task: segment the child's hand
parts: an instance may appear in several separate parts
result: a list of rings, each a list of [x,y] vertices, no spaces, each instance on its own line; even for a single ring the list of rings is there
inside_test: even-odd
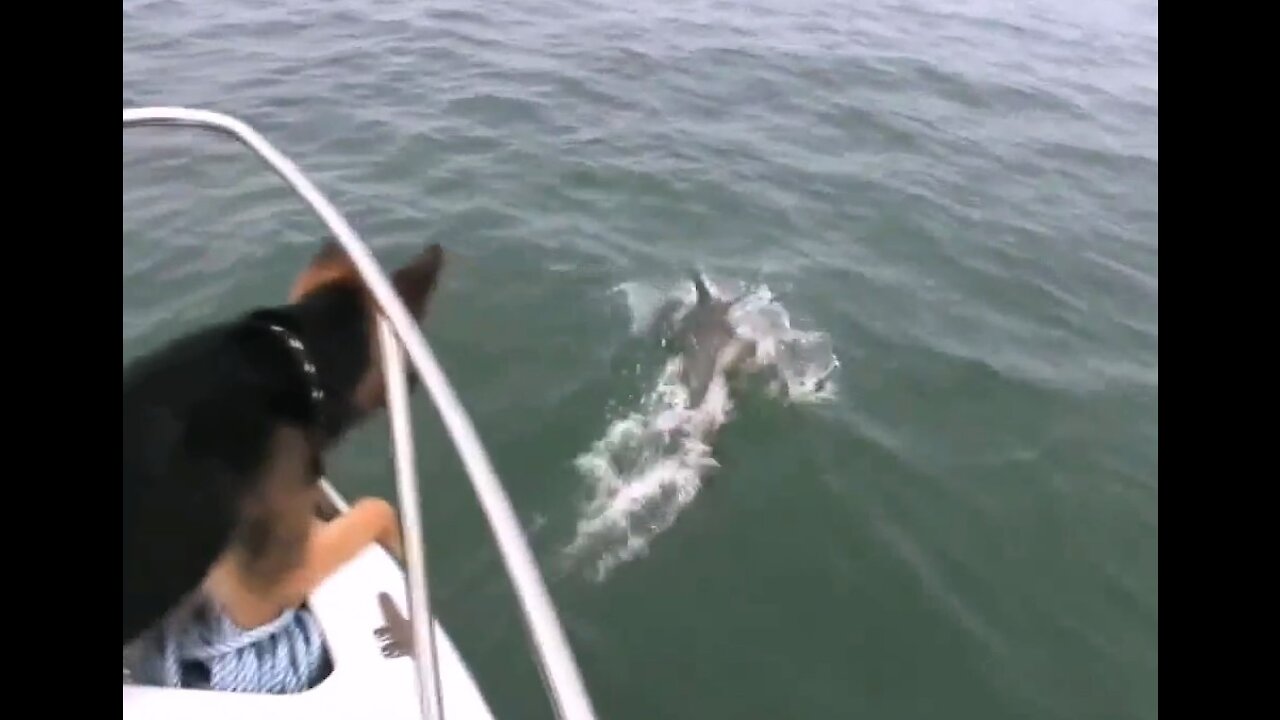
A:
[[[398,523],[392,525],[389,534],[379,542],[391,554],[394,559],[402,565],[406,564],[402,536],[400,532]]]
[[[380,524],[377,540],[392,556],[398,562],[403,565],[405,563],[403,541],[399,523],[399,516],[392,504],[381,498],[368,497],[359,499],[358,504],[376,506]]]

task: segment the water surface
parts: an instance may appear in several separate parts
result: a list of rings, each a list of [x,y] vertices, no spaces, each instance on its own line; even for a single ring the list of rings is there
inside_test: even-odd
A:
[[[125,0],[123,31],[123,105],[184,104],[229,111],[256,125],[307,171],[391,267],[431,240],[444,243],[452,258],[427,326],[434,347],[484,438],[544,569],[602,718],[1156,718],[1158,711],[1158,7],[1154,1],[860,2],[542,0],[391,2]],[[741,394],[712,451],[720,469],[640,549],[599,572],[610,546],[584,556],[569,552],[601,489],[581,459],[657,387],[665,357],[633,332],[641,295],[673,289],[694,265],[727,282],[767,288],[799,331],[825,334],[839,363],[827,402],[786,402],[763,391]],[[277,180],[228,141],[184,131],[140,130],[124,139],[123,333],[126,360],[188,327],[282,299],[322,229]],[[506,579],[470,489],[427,402],[415,400],[435,603],[497,713],[512,718],[549,717]],[[347,494],[395,494],[385,420],[360,431],[334,460],[334,479]]]

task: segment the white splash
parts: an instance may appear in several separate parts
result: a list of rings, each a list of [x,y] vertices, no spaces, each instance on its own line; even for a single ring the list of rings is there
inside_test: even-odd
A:
[[[642,397],[637,407],[611,423],[603,436],[575,460],[576,469],[590,482],[591,497],[582,509],[574,538],[564,550],[565,559],[587,563],[594,578],[602,581],[615,566],[645,554],[652,539],[670,527],[697,495],[707,474],[720,467],[711,452],[715,435],[732,418],[734,405],[728,379],[721,374],[714,377],[700,406],[688,407],[688,389],[680,382],[680,357],[670,357],[659,371],[653,388]],[[756,374],[769,378],[768,394],[791,403],[823,402],[835,397],[834,372],[839,365],[827,334],[792,329],[789,315],[767,287],[722,287],[709,281],[710,289],[720,297],[740,297],[728,316],[739,334],[755,341]],[[645,335],[667,316],[676,321],[693,306],[695,295],[690,281],[670,288],[627,282],[614,289],[626,295],[633,335]]]

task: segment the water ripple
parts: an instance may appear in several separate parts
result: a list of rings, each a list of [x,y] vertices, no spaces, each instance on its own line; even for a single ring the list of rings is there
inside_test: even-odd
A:
[[[606,291],[627,278],[681,277],[691,265],[769,285],[801,326],[826,329],[842,362],[840,402],[802,419],[747,396],[718,456],[734,479],[690,504],[651,556],[588,591],[561,577],[552,585],[586,661],[608,716],[849,716],[937,716],[940,707],[971,717],[1155,716],[1158,499],[1158,4],[1151,0],[872,0],[853,7],[816,0],[700,0],[635,4],[616,0],[455,0],[325,4],[255,1],[126,0],[123,104],[193,104],[241,114],[299,162],[389,263],[432,239],[446,244],[455,258],[429,332],[527,518],[537,515],[541,558],[574,526],[574,458],[662,362],[619,336]],[[187,326],[281,297],[321,229],[267,171],[222,141],[192,134],[140,131],[124,141],[124,332],[127,356]],[[523,716],[539,701],[537,676],[510,668],[523,647],[495,558],[469,548],[441,561],[446,618],[501,714]],[[430,509],[442,546],[484,547],[486,535],[454,466],[442,462]],[[735,675],[744,627],[788,684]],[[372,438],[351,450],[354,482],[387,454]],[[673,616],[698,625],[699,634],[661,633]],[[740,549],[765,536],[773,547],[740,562]],[[695,577],[697,599],[671,597]],[[435,429],[422,428],[428,447],[444,447]],[[749,579],[756,603],[734,603]]]

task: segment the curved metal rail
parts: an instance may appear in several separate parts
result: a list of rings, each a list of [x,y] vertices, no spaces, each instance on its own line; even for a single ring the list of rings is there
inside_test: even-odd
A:
[[[577,665],[544,582],[507,495],[470,420],[415,321],[366,245],[345,219],[292,162],[249,125],[224,113],[181,107],[148,107],[123,110],[123,126],[160,125],[193,127],[227,134],[249,147],[301,196],[343,247],[381,309],[380,338],[398,340],[392,352],[384,353],[384,363],[397,363],[401,346],[426,388],[461,459],[495,539],[506,570],[512,582],[553,709],[562,720],[594,720],[595,713]],[[426,572],[422,533],[418,517],[412,453],[406,393],[399,401],[388,401],[396,457],[397,483],[406,540],[411,616],[415,634],[414,657],[418,670],[420,700],[424,718],[438,717],[439,704],[430,698],[437,679],[420,657],[424,647],[434,647],[426,595]],[[405,393],[403,382],[387,388]]]

